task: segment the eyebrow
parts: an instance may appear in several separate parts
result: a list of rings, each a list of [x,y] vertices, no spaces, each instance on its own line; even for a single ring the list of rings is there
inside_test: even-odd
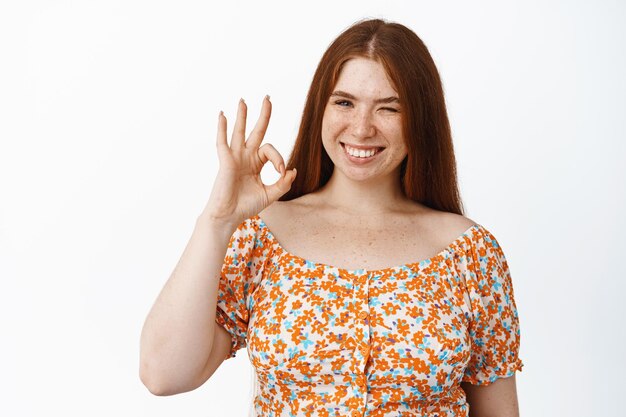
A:
[[[393,96],[380,99],[375,100],[375,103],[390,103],[394,102],[399,104],[400,102],[398,98],[399,97],[397,97]],[[331,97],[336,96],[338,96],[348,98],[353,100],[357,100],[357,98],[351,94],[341,91],[334,91],[331,95]]]

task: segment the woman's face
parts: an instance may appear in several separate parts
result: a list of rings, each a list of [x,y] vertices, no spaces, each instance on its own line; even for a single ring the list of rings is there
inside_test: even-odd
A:
[[[385,69],[378,61],[362,58],[355,58],[345,62],[325,109],[322,124],[322,140],[324,148],[337,169],[350,178],[357,180],[364,180],[392,175],[397,177],[400,164],[407,155],[407,149],[402,130],[402,110],[400,106],[398,94],[387,75]],[[351,144],[353,153],[355,148],[360,148],[355,157],[351,155]],[[374,151],[373,156],[366,156]]]

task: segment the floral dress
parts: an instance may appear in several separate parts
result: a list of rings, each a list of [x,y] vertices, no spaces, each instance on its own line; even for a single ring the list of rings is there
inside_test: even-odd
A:
[[[460,382],[482,385],[511,376],[524,365],[519,357],[520,329],[510,273],[503,251],[493,235],[483,225],[473,224],[439,253],[421,261],[378,270],[359,269],[351,270],[310,261],[285,251],[259,216],[255,215],[241,223],[231,237],[220,276],[215,321],[232,335],[232,343],[228,359],[235,356],[237,350],[246,347],[259,384],[254,400],[254,408],[258,417],[293,416],[469,416],[469,406]]]

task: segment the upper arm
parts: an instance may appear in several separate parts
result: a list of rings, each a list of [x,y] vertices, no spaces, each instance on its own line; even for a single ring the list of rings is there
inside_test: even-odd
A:
[[[265,258],[265,246],[256,243],[261,238],[258,234],[259,228],[256,218],[252,217],[243,221],[232,235],[228,245],[220,275],[220,279],[218,284],[215,317],[215,327],[211,351],[205,364],[199,375],[195,385],[200,387],[210,378],[225,360],[234,357],[239,349],[246,347],[246,339],[249,315],[247,304],[247,298],[254,286],[253,281],[256,276],[262,272],[262,268]]]
[[[240,224],[229,242],[221,272],[217,293],[215,322],[225,331],[229,334],[230,350],[227,359],[235,356],[237,351],[247,346],[247,338],[248,324],[251,312],[251,297],[255,290],[256,285],[262,278],[265,264],[270,253],[270,246],[266,239],[260,225],[258,216],[253,216]],[[221,341],[226,339],[222,333]]]
[[[229,355],[231,348],[231,335],[221,326],[216,324],[215,329],[211,352],[210,352],[209,357],[205,365],[200,374],[199,379],[196,385],[198,387],[202,385],[210,378]]]
[[[494,236],[485,227],[474,228],[471,244],[467,251],[465,281],[466,299],[471,310],[470,315],[469,331],[471,339],[470,358],[461,381],[475,385],[488,385],[499,379],[505,379],[522,370],[523,362],[519,356],[520,342],[520,327],[510,271],[504,252]]]
[[[461,387],[465,392],[470,408],[469,417],[519,417],[519,411],[516,387],[516,382],[515,375],[509,377],[496,379],[495,381],[487,385],[473,385],[467,382],[462,382]]]
[[[515,373],[522,370],[523,363],[519,356],[520,340],[520,329],[511,276],[507,261],[502,248],[493,234],[483,227],[479,225],[468,252],[468,267],[465,279],[471,310],[471,321],[470,325],[471,345],[470,359],[464,372],[461,384],[470,405],[470,417],[493,417],[498,416],[519,417]]]

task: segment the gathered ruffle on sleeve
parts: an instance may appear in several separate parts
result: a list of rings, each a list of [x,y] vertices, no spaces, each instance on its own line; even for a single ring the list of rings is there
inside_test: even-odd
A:
[[[495,237],[486,229],[480,225],[476,230],[468,250],[468,264],[465,281],[471,304],[472,318],[470,327],[471,345],[471,356],[461,381],[477,385],[487,385],[499,378],[509,377],[522,370],[523,362],[519,357],[520,339],[520,329],[511,276],[505,256]]]
[[[247,346],[246,342],[250,312],[248,306],[248,299],[254,287],[254,279],[262,270],[264,262],[264,255],[263,246],[259,244],[259,225],[254,216],[242,222],[231,236],[221,271],[218,292],[216,314],[215,321],[230,334],[232,339],[230,352],[226,359],[233,358],[238,350]]]

